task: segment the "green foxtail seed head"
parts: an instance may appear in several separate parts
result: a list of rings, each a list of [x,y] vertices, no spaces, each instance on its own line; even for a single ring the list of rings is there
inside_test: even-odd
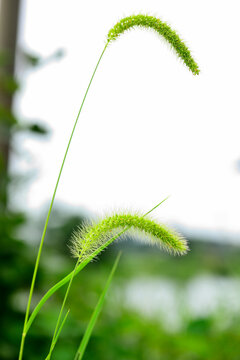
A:
[[[150,243],[158,245],[171,253],[180,255],[185,254],[188,250],[187,242],[184,238],[175,232],[145,216],[140,216],[136,214],[124,214],[122,213],[107,217],[98,222],[93,222],[77,229],[72,236],[70,249],[74,257],[80,258],[82,262],[84,260],[122,230],[138,232],[142,233],[146,236]]]
[[[174,30],[171,29],[167,24],[163,22],[159,19],[152,16],[144,15],[139,14],[123,18],[111,29],[108,33],[107,41],[110,42],[115,40],[123,33],[127,30],[137,26],[144,28],[149,28],[155,30],[159,34],[163,36],[167,41],[175,50],[178,55],[184,62],[194,75],[199,74],[200,71],[197,64],[192,57],[190,51],[184,43],[179,37]]]

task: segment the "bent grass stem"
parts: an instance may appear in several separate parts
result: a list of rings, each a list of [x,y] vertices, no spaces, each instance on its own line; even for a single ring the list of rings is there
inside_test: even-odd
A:
[[[62,304],[58,317],[51,343],[49,352],[46,358],[46,360],[50,360],[52,352],[54,348],[58,337],[61,331],[62,326],[60,324],[61,319],[64,308],[72,283],[74,277],[81,258],[79,258],[76,263],[69,282],[68,285]]]
[[[83,99],[78,113],[71,133],[65,153],[63,159],[60,169],[56,184],[54,190],[50,205],[47,216],[39,247],[35,264],[31,285],[29,295],[26,311],[23,329],[20,348],[19,356],[19,360],[22,360],[25,341],[27,324],[29,317],[30,308],[32,299],[33,292],[34,288],[38,269],[44,241],[49,220],[57,190],[62,173],[63,169],[66,159],[70,146],[73,137],[78,121],[80,115],[87,95],[92,82],[98,67],[102,58],[107,47],[109,42],[107,42],[99,58],[94,70],[86,91]]]

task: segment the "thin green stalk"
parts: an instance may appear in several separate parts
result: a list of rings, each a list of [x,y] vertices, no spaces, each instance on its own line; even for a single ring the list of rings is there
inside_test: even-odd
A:
[[[70,309],[69,309],[66,314],[62,322],[59,327],[59,329],[55,337],[54,345],[53,346],[53,350],[56,344],[60,334],[65,323],[68,315],[70,311]],[[48,356],[47,356],[45,360],[48,360]]]
[[[42,307],[49,298],[60,288],[70,281],[72,277],[77,275],[86,265],[102,251],[121,235],[129,229],[129,227],[126,227],[125,229],[121,231],[116,235],[114,236],[104,244],[101,246],[94,252],[88,258],[78,265],[75,269],[56,284],[50,289],[48,291],[39,302],[35,308],[34,309],[27,323],[26,328],[26,333],[27,333],[35,318]],[[142,216],[146,216],[168,199],[168,197],[167,197],[155,206],[149,211]]]
[[[58,317],[54,332],[49,352],[46,358],[46,360],[50,360],[52,352],[55,346],[57,338],[56,340],[56,338],[57,334],[59,337],[59,333],[58,330],[60,330],[59,326],[64,308],[72,283],[74,277],[76,272],[76,270],[81,260],[81,257],[79,257],[76,263],[69,282],[68,285],[62,304]]]
[[[43,232],[39,247],[37,256],[34,269],[31,285],[29,295],[26,311],[23,329],[20,348],[19,356],[19,360],[22,360],[23,353],[26,334],[26,329],[29,316],[30,309],[35,282],[40,260],[42,249],[46,233],[47,228],[55,197],[61,176],[62,172],[65,162],[75,129],[85,101],[87,95],[93,79],[105,51],[107,47],[109,42],[107,42],[100,56],[93,73],[89,83],[83,99],[78,113],[71,133],[66,150],[64,156],[60,169],[56,184],[54,190],[47,216]]]
[[[82,359],[89,340],[92,332],[103,306],[106,295],[107,292],[110,286],[113,277],[119,262],[121,254],[121,252],[120,251],[115,261],[110,274],[108,278],[103,291],[96,306],[88,324],[87,328],[84,334],[79,347],[76,353],[74,360],[80,360]]]

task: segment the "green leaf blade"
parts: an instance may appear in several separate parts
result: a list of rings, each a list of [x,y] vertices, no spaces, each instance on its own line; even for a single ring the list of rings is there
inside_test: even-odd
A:
[[[104,301],[108,290],[110,286],[115,272],[119,262],[121,254],[121,252],[120,252],[117,257],[115,261],[111,271],[104,288],[102,293],[97,304],[91,317],[87,327],[80,344],[75,357],[74,360],[80,360],[82,359],[88,343],[95,325],[99,316],[100,313],[103,307]]]

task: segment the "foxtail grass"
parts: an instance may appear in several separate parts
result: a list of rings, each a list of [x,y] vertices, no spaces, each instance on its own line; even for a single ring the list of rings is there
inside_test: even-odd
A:
[[[37,255],[31,283],[25,316],[19,354],[19,360],[22,360],[26,335],[33,320],[42,305],[59,287],[68,282],[71,284],[74,276],[95,256],[94,254],[99,252],[99,249],[106,247],[112,240],[110,239],[100,246],[97,250],[92,252],[90,256],[83,258],[81,262],[77,261],[77,265],[72,273],[68,275],[51,289],[49,291],[44,299],[44,301],[39,303],[30,316],[30,308],[37,274],[45,237],[50,217],[55,198],[62,173],[69,150],[73,136],[75,132],[83,106],[98,67],[109,44],[115,41],[120,35],[129,30],[136,27],[152,29],[165,39],[175,51],[178,57],[182,59],[185,64],[194,75],[199,74],[199,69],[190,52],[190,51],[174,30],[173,30],[165,23],[153,16],[138,14],[140,15],[133,15],[122,19],[108,32],[106,43],[102,51],[92,74],[80,107],[71,133],[68,142],[60,168],[47,215]],[[59,317],[55,331],[54,340],[59,336],[59,328],[62,328],[63,323]],[[166,235],[166,240],[168,237],[166,234],[162,228],[162,234]],[[67,295],[70,288],[68,285]],[[66,296],[64,297],[64,303],[65,305]],[[174,249],[173,242],[172,243],[172,249]],[[125,225],[128,227],[131,225]]]
[[[165,226],[154,221],[148,217],[141,216],[137,214],[124,213],[116,214],[106,217],[100,221],[87,224],[73,232],[70,249],[74,257],[79,258],[83,261],[98,249],[116,234],[117,234],[122,230],[127,228],[125,234],[131,233],[135,234],[144,233],[146,239],[151,244],[157,245],[172,254],[177,254],[181,255],[186,253],[188,249],[187,243],[185,239],[175,231],[171,230]]]
[[[92,259],[122,235],[129,231],[136,233],[140,232],[144,232],[147,236],[151,244],[156,244],[171,253],[182,255],[186,253],[188,249],[187,243],[185,239],[174,231],[167,228],[166,226],[159,224],[148,217],[150,213],[165,201],[168,199],[166,198],[145,214],[141,216],[134,214],[114,214],[113,216],[109,216],[96,223],[88,224],[74,232],[71,240],[71,244],[70,248],[72,253],[77,259],[75,267],[69,280],[68,286],[64,297],[57,321],[48,354],[45,360],[50,360],[58,338],[61,325],[61,319],[69,292],[76,272],[81,263],[89,259]]]

